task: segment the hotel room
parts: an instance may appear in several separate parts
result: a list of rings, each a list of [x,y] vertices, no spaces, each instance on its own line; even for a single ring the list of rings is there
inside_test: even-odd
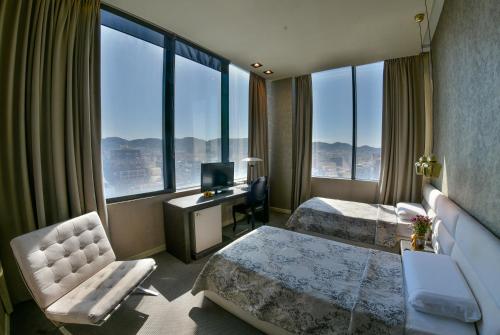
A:
[[[323,334],[500,335],[500,32],[500,0],[314,0],[0,0],[0,334]]]

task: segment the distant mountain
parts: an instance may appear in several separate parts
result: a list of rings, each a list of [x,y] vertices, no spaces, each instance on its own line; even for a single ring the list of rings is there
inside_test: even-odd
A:
[[[352,150],[352,145],[347,143],[339,142],[332,143],[320,142],[313,142],[312,144],[314,149],[322,151],[348,151]],[[380,150],[380,148],[371,147],[371,146],[364,145],[362,146],[358,146],[357,149],[358,152],[375,152]]]
[[[137,149],[146,147],[150,149],[161,149],[163,144],[162,140],[158,138],[151,138],[128,140],[118,137],[109,137],[102,140],[103,150],[115,150],[125,147]],[[198,151],[217,151],[220,146],[221,140],[220,138],[207,141],[193,137],[175,138],[175,146],[177,151],[195,152]],[[312,142],[313,150],[340,153],[348,153],[352,151],[351,144],[340,142],[331,143],[321,142]],[[248,138],[239,138],[237,139],[231,139],[229,144],[232,149],[243,149],[248,147]],[[379,153],[381,149],[365,145],[357,147],[358,155],[369,155]]]
[[[370,154],[380,153],[381,149],[382,148],[377,148],[365,145],[358,147],[357,148],[357,153],[360,154],[367,154],[372,155]]]
[[[102,144],[103,148],[110,150],[114,149],[118,149],[124,146],[128,145],[129,141],[125,139],[118,137],[109,137],[102,139]]]
[[[313,150],[324,151],[333,151],[337,152],[348,151],[352,151],[352,147],[350,144],[339,142],[332,143],[320,142],[312,142]]]
[[[151,138],[128,140],[118,137],[110,137],[102,139],[102,144],[103,150],[116,150],[125,147],[135,149],[143,148],[146,147],[150,149],[161,149],[163,144],[162,139],[156,138]],[[204,152],[214,150],[220,149],[221,139],[214,139],[207,141],[193,137],[186,137],[182,138],[176,138],[174,143],[177,151],[186,151],[191,152],[200,150]],[[229,147],[236,148],[246,148],[248,144],[248,138],[239,138],[237,139],[230,139]]]

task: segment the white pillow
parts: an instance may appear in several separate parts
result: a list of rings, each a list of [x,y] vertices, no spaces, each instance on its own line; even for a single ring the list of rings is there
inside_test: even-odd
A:
[[[463,277],[457,265],[449,256],[423,252],[404,251],[402,259],[404,270],[404,277],[408,294],[408,302],[418,311],[441,316],[453,318],[466,322],[474,322],[481,319],[481,313],[478,305],[466,281]]]
[[[426,211],[420,203],[411,203],[401,202],[396,204],[396,212],[398,216],[399,217],[403,219],[409,220],[416,216],[417,215],[423,215],[423,216],[427,215]]]

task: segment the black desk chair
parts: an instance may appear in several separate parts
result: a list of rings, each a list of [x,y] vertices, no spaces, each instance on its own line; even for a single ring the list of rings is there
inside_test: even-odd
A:
[[[252,229],[256,228],[255,227],[255,214],[261,212],[267,212],[267,189],[268,177],[260,177],[253,181],[247,194],[245,203],[234,205],[232,209],[233,221],[233,232],[235,231],[237,222],[236,219],[236,213],[246,214],[248,224],[252,223]]]

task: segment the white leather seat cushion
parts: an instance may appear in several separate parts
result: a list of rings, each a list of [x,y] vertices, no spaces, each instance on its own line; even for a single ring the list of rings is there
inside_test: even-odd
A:
[[[115,256],[100,220],[96,212],[92,212],[87,214],[16,237],[11,242],[12,249],[24,277],[35,300],[41,308],[45,308],[66,294],[100,270],[115,260]]]
[[[436,219],[436,220],[433,226],[432,233],[432,242],[433,248],[436,253],[441,254],[450,255],[455,241],[453,237],[446,227],[441,219]]]
[[[49,319],[65,323],[92,324],[98,323],[112,310],[154,269],[155,261],[151,258],[132,261],[116,261],[111,263],[67,294],[48,307],[45,312]]]

